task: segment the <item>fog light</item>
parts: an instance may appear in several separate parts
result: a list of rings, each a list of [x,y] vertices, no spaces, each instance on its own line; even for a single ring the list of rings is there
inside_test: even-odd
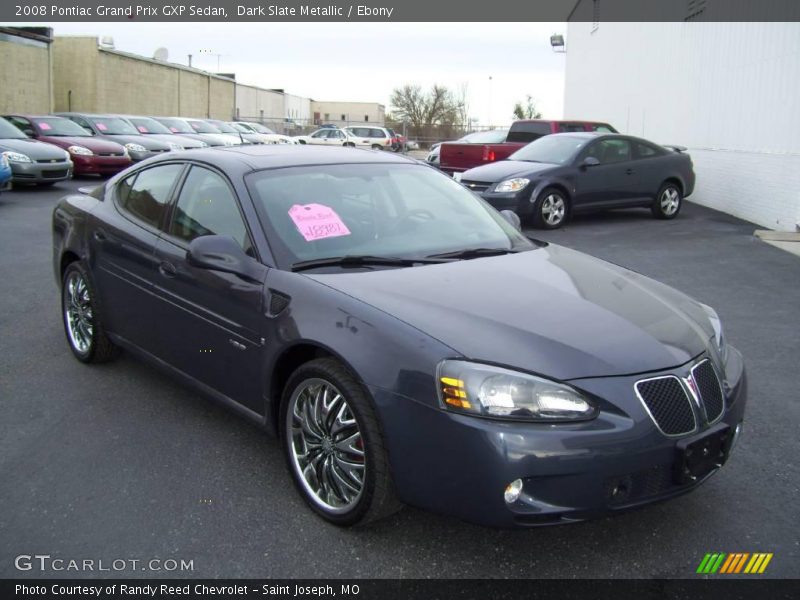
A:
[[[741,433],[743,425],[744,424],[740,422],[736,427],[734,433],[729,452],[733,450],[737,443]]]
[[[520,495],[522,490],[523,484],[522,479],[517,479],[508,484],[505,490],[504,495],[505,502],[509,504],[516,502]]]

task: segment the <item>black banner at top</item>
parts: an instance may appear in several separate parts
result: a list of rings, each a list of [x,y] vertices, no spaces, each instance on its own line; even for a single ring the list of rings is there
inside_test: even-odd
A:
[[[335,21],[408,22],[551,22],[577,21],[638,22],[673,21],[800,21],[800,2],[796,0],[471,0],[323,0],[319,3],[294,0],[144,0],[137,2],[126,0],[4,0],[0,5],[0,22],[17,23],[105,21],[182,22],[206,21],[229,22],[331,22]]]

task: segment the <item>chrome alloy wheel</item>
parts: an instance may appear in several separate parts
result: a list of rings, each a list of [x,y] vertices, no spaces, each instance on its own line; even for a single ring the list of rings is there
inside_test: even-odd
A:
[[[88,353],[92,344],[94,332],[94,319],[88,287],[84,278],[79,272],[73,271],[65,282],[64,295],[64,317],[70,342],[75,350],[81,354]]]
[[[312,501],[326,512],[337,514],[348,512],[357,504],[363,493],[366,467],[364,445],[360,429],[353,413],[345,398],[331,383],[319,378],[303,380],[295,389],[290,399],[286,416],[286,430],[291,436],[290,444],[291,464]]]
[[[542,217],[546,224],[550,226],[556,226],[564,219],[566,208],[565,202],[563,198],[557,194],[551,193],[546,196],[542,201],[541,212]]]
[[[678,211],[680,203],[680,197],[678,191],[673,187],[667,187],[662,193],[659,200],[662,213],[666,216],[672,216]]]

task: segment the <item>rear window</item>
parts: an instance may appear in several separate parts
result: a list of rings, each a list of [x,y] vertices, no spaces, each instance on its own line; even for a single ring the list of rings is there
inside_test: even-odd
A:
[[[506,140],[507,142],[528,143],[538,139],[551,133],[551,126],[549,122],[514,122],[511,127]]]

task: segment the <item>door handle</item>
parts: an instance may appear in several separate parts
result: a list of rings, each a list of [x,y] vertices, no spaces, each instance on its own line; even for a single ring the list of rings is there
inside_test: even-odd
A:
[[[166,261],[162,261],[159,266],[158,269],[162,276],[169,278],[174,278],[177,274],[177,270],[175,266],[171,263]]]
[[[628,175],[631,175],[635,173],[634,169],[630,168],[629,167],[626,171],[627,176]]]
[[[107,240],[107,238],[104,232],[99,230],[95,230],[93,233],[93,238],[97,241],[99,242],[103,242]]]

